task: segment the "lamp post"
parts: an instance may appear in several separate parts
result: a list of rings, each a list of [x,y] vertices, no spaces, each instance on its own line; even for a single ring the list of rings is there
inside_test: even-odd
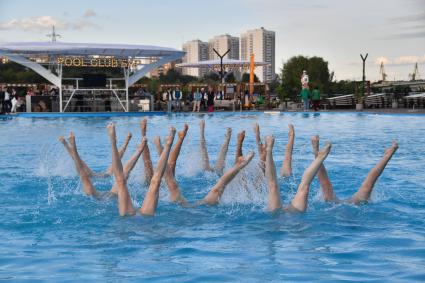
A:
[[[221,56],[215,48],[213,48],[213,50],[217,55],[220,59],[220,76],[222,84],[226,83],[224,81],[225,76],[224,75],[223,60],[224,56],[226,56],[230,51],[230,49],[229,49],[222,55]]]
[[[362,84],[362,97],[364,97],[365,81],[365,63],[368,56],[368,54],[367,52],[364,58],[362,54],[360,54],[360,56],[363,62],[363,69]]]
[[[365,74],[365,63],[368,56],[368,54],[367,52],[365,56],[364,57],[361,53],[360,56],[361,57],[363,64],[363,74],[362,78],[361,95],[358,95],[356,103],[356,110],[361,111],[363,110],[363,105],[365,93],[365,83],[366,79]]]

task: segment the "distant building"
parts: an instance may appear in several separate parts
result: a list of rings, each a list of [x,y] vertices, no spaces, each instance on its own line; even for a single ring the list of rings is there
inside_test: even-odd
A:
[[[237,37],[232,36],[228,34],[226,34],[222,35],[216,36],[209,40],[208,45],[208,59],[210,60],[219,59],[218,55],[215,53],[213,49],[217,50],[221,55],[225,53],[226,51],[230,49],[230,51],[224,58],[239,60],[240,56],[239,55],[239,38]]]
[[[181,69],[179,68],[175,68],[175,65],[182,62],[180,58],[179,60],[170,62],[157,68],[156,68],[149,72],[149,77],[158,77],[161,75],[166,75],[170,69],[174,69],[179,72],[181,72]]]
[[[191,63],[208,60],[208,43],[200,40],[192,40],[183,44],[183,50],[186,54],[181,61],[184,63]],[[202,77],[206,74],[207,70],[203,69],[190,68],[186,68],[182,70],[184,75],[189,75],[198,77]]]
[[[249,60],[252,53],[254,54],[255,61],[260,61],[270,63],[270,66],[260,67],[255,67],[255,74],[260,80],[264,82],[273,80],[275,76],[275,32],[267,30],[262,27],[259,29],[249,30],[245,33],[241,34],[240,45],[240,54],[241,60]]]

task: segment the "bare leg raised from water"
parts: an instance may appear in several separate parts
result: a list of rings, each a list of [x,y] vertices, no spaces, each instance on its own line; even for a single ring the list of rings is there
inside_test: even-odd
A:
[[[304,172],[296,194],[292,200],[290,206],[284,209],[288,211],[304,212],[307,208],[309,189],[312,181],[314,177],[318,171],[323,162],[326,158],[331,148],[331,143],[327,142],[323,149],[319,151],[316,158],[309,166]]]
[[[133,215],[135,214],[135,210],[131,201],[131,199],[128,191],[126,179],[123,170],[123,168],[117,147],[116,142],[116,136],[115,127],[113,123],[109,123],[107,127],[108,132],[111,142],[112,150],[111,148],[112,154],[112,169],[115,179],[115,186],[117,187],[118,195],[118,204],[119,212],[120,216]]]
[[[205,198],[198,203],[201,204],[214,205],[218,204],[219,200],[223,193],[226,187],[243,168],[251,161],[254,156],[254,152],[249,152],[246,157],[241,156],[233,167],[226,171],[213,188],[209,192]]]
[[[110,140],[111,140],[112,152],[112,171],[114,174],[115,180],[115,184],[117,188],[118,194],[118,210],[120,215],[123,216],[130,215],[134,215],[136,212],[131,201],[130,195],[128,191],[126,178],[125,178],[120,156],[118,152],[117,143],[117,137],[115,131],[115,125],[111,123],[107,127]]]
[[[215,170],[220,176],[221,174],[222,176],[225,165],[225,161],[228,150],[229,145],[231,137],[232,130],[231,128],[227,128],[227,131],[225,135],[225,138],[220,150],[219,155],[216,161],[215,168]]]
[[[140,209],[140,213],[146,215],[153,215],[157,207],[159,195],[159,189],[163,175],[167,166],[167,163],[170,152],[171,146],[173,142],[176,131],[175,127],[172,127],[168,136],[166,140],[164,148],[162,151],[152,178],[147,192],[141,208]]]
[[[245,136],[245,131],[243,131],[237,134],[237,136],[236,154],[235,155],[235,164],[239,162],[239,157],[242,157],[243,155],[242,149],[243,145],[243,143]]]
[[[129,143],[132,137],[132,134],[129,132],[119,150],[118,150],[121,160],[125,153]],[[113,176],[112,165],[104,172],[106,173],[101,174],[97,174],[97,176]]]
[[[328,176],[327,171],[324,164],[322,163],[317,173],[317,176],[319,180],[321,188],[323,199],[326,201],[337,201],[337,199],[333,189],[333,186]],[[316,157],[317,157],[319,150],[319,135],[314,135],[311,140],[313,152],[315,156]]]
[[[202,161],[202,169],[205,171],[214,171],[212,167],[210,166],[209,161],[208,151],[207,150],[205,136],[205,121],[203,120],[201,120],[199,124],[200,126],[200,149]]]
[[[90,174],[87,169],[88,167],[81,159],[78,153],[77,147],[74,134],[71,131],[68,139],[69,145],[63,136],[59,137],[59,141],[63,144],[65,148],[71,156],[74,161],[75,166],[78,173],[83,186],[83,190],[87,196],[92,196],[98,198],[99,194],[92,184],[90,178]]]
[[[178,134],[178,139],[176,143],[173,147],[172,151],[170,152],[170,156],[168,161],[168,165],[170,168],[173,175],[175,175],[175,170],[177,162],[177,160],[179,156],[183,142],[185,138],[189,127],[188,124],[185,123],[183,129],[184,130],[179,131]]]
[[[185,198],[182,196],[181,191],[175,178],[175,167],[180,150],[182,144],[187,132],[188,127],[186,123],[184,129],[178,133],[178,140],[172,150],[171,150],[167,166],[165,170],[164,176],[170,195],[170,199],[172,202],[176,202],[181,204],[185,204],[186,202]],[[160,139],[159,137],[156,137],[154,141],[157,148],[158,154],[161,155],[163,150]]]
[[[100,175],[96,173],[88,167],[88,166],[79,156],[79,154],[78,153],[78,158],[77,162],[74,158],[73,150],[72,150],[67,142],[66,142],[64,137],[62,135],[60,138],[59,136],[59,141],[62,143],[69,154],[74,161],[79,163],[88,175],[90,177],[94,176],[98,176]],[[73,136],[75,135],[71,132],[71,133]],[[100,174],[101,176],[103,175],[101,174]]]
[[[152,176],[153,176],[153,165],[151,159],[150,152],[148,144],[146,144],[145,149],[143,152],[144,169],[145,175],[145,182],[148,186],[150,184]],[[141,133],[143,138],[146,137],[147,125],[147,120],[146,118],[141,121]]]
[[[125,180],[128,180],[130,174],[137,162],[140,156],[144,150],[147,143],[147,139],[143,137],[141,144],[138,145],[136,150],[135,152],[127,162],[124,166],[123,170],[124,174]],[[115,182],[111,190],[111,193],[116,194],[118,194],[117,184],[116,186]]]
[[[256,138],[256,140],[258,151],[260,161],[259,162],[260,168],[262,169],[263,173],[265,172],[266,154],[266,145],[262,143],[260,135],[260,128],[258,123],[255,123],[254,127],[254,131]]]
[[[278,184],[275,164],[274,163],[273,156],[272,152],[275,140],[273,136],[266,136],[266,152],[265,171],[265,175],[267,180],[268,190],[268,211],[275,211],[282,207],[280,196],[280,190]]]
[[[293,124],[289,124],[288,140],[285,151],[285,155],[283,164],[281,170],[281,176],[284,177],[289,177],[292,173],[292,155],[294,143],[295,133]]]
[[[388,163],[398,148],[398,145],[396,141],[393,141],[392,146],[386,149],[383,157],[377,164],[368,174],[362,184],[360,188],[352,197],[349,201],[353,203],[358,204],[368,201],[371,195],[374,186],[377,180],[380,176]]]

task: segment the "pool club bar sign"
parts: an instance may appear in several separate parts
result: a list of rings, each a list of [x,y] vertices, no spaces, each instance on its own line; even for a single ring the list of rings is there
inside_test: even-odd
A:
[[[61,65],[68,67],[86,67],[109,68],[132,68],[142,64],[142,61],[137,59],[120,59],[112,57],[99,57],[95,58],[75,57],[70,57],[57,57],[56,62]]]

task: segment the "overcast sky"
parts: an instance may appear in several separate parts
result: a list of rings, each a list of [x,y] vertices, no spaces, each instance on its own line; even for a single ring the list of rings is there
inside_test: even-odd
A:
[[[183,41],[199,38],[206,41],[215,35],[227,33],[237,36],[248,29],[263,27],[276,31],[276,73],[281,69],[282,62],[295,55],[320,56],[327,60],[337,79],[361,79],[361,64],[360,53],[369,53],[367,69],[367,78],[374,80],[378,78],[380,61],[384,61],[388,79],[407,79],[409,73],[413,72],[414,63],[418,61],[421,78],[425,78],[425,0],[236,0],[215,1],[187,0],[141,0],[137,1],[125,0],[116,1],[86,0],[61,1],[55,0],[0,0],[0,42],[23,41],[46,41],[52,25],[55,24],[62,41],[71,42],[126,43],[156,45],[181,49]]]

